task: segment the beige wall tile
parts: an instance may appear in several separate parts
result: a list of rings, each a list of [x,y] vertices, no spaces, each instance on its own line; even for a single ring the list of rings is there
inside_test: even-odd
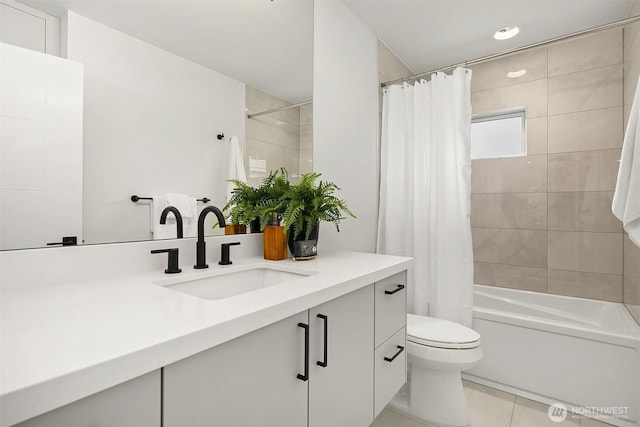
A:
[[[300,127],[300,140],[299,138],[300,149],[311,149],[313,144],[313,137],[312,139],[313,125],[309,124]]]
[[[624,130],[626,133],[627,126],[629,119],[630,114],[632,106],[632,104],[630,103],[624,105],[624,121],[623,119],[624,125]]]
[[[541,79],[535,81],[482,91],[475,92],[471,94],[473,114],[500,111],[525,106],[528,118],[542,117],[547,115],[547,79]]]
[[[287,170],[290,177],[293,177],[299,175],[299,150],[289,148],[285,148],[284,161],[284,166]]]
[[[640,15],[640,1],[638,0],[633,0],[631,4],[631,6],[630,10],[628,14],[628,17],[636,16]]]
[[[622,258],[623,252],[622,233],[603,233],[581,232],[548,231],[548,268],[552,269],[587,272],[615,275],[622,275]]]
[[[378,40],[378,66],[379,78],[381,82],[392,80],[409,76],[414,74],[385,44]]]
[[[550,293],[577,297],[617,302],[622,302],[622,276],[618,275],[610,275],[594,273],[579,272],[549,269],[548,272],[548,292]]]
[[[622,223],[611,213],[611,206],[614,192],[561,192],[561,193],[548,193],[548,230],[603,232],[622,232]]]
[[[471,226],[486,228],[508,228],[547,230],[547,193],[502,193],[500,194],[471,194]]]
[[[640,22],[636,22],[631,24],[625,25],[623,31],[623,41],[624,57],[624,61],[640,59]]]
[[[592,69],[622,63],[623,54],[622,39],[622,30],[619,28],[600,32],[584,37],[553,45],[548,48],[548,67],[549,77],[554,76]]]
[[[548,121],[547,117],[541,117],[537,118],[533,118],[527,119],[527,155],[534,155],[547,154],[547,139],[548,129],[547,131]]]
[[[479,284],[503,287],[524,290],[540,292],[546,292],[547,288],[547,270],[544,268],[539,268],[498,264],[474,262],[474,283]]]
[[[630,81],[640,75],[640,48],[634,49],[640,38],[635,28],[626,28],[624,38],[620,29],[600,33],[547,48],[527,52],[473,66],[472,103],[474,114],[500,111],[527,106],[527,157],[472,160],[472,222],[476,283],[547,292],[547,266],[555,271],[553,292],[615,301],[620,299],[622,290],[622,240],[621,225],[610,212],[611,198],[617,175],[624,125],[631,103],[622,101],[632,97]],[[506,72],[527,68],[527,75],[517,79],[506,79]],[[622,63],[624,49],[627,62],[636,57],[639,64]]]
[[[548,191],[553,192],[576,191],[614,191],[621,150],[615,149],[613,150],[602,150],[560,154],[548,154]]]
[[[312,125],[313,121],[313,104],[307,104],[300,107],[299,106],[300,126],[311,125]]]
[[[285,147],[297,149],[299,145],[300,130],[299,126],[287,123],[269,115],[265,115],[250,119],[246,119],[246,132],[247,138],[251,138],[272,144],[279,145]]]
[[[469,68],[473,69],[471,85],[471,92],[475,92],[523,83],[536,80],[547,78],[547,53],[546,48],[540,48],[475,65]],[[524,75],[517,78],[511,78],[507,77],[507,73],[517,71],[524,70],[528,72]]]
[[[640,248],[631,241],[626,233],[624,235],[624,277],[640,287]]]
[[[283,100],[266,93],[247,85],[246,88],[246,108],[250,110],[250,112],[257,112],[264,111],[289,105],[290,104]]]
[[[639,325],[640,325],[640,305],[628,304],[625,303],[625,305],[632,316]]]
[[[548,128],[548,153],[556,153],[593,150],[621,148],[623,139],[623,108],[618,106],[610,108],[558,115],[549,117]]]
[[[640,284],[635,283],[630,280],[625,276],[623,278],[623,286],[624,284],[623,295],[624,303],[626,304],[640,306]]]
[[[632,103],[636,92],[636,88],[638,80],[638,76],[640,75],[640,59],[633,60],[625,61],[624,70],[624,88],[623,103]]]
[[[299,171],[302,175],[302,173],[308,173],[313,172],[313,156],[312,149],[306,149],[304,150],[300,150],[299,157]]]
[[[247,138],[246,151],[246,161],[245,165],[247,172],[247,180],[250,185],[259,185],[268,172],[286,166],[285,155],[285,147],[278,145],[268,143],[251,138]],[[264,160],[266,160],[267,173],[258,173],[250,171],[249,162],[249,158]]]
[[[480,159],[472,161],[472,170],[471,181],[472,193],[482,193],[543,192],[547,189],[547,155],[493,159]]]
[[[546,231],[528,230],[502,229],[472,228],[474,256],[474,261],[479,262],[514,265],[546,268],[547,254],[547,235]]]
[[[552,115],[618,106],[622,106],[623,72],[622,64],[600,68],[548,78],[548,114]]]

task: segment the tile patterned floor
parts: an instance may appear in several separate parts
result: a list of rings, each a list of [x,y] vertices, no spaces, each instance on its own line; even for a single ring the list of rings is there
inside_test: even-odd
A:
[[[563,422],[554,422],[547,416],[548,405],[527,399],[508,393],[467,381],[464,381],[465,393],[470,409],[471,427],[612,427],[608,424],[587,418],[575,418],[570,416]],[[386,408],[376,419],[370,427],[443,427],[438,425],[424,422],[399,413],[390,408]]]

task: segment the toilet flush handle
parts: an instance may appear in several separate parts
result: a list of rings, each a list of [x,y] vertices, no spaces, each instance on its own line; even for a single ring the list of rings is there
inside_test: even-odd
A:
[[[385,294],[390,295],[394,294],[405,288],[405,285],[399,284],[398,284],[396,289],[392,290],[393,291],[387,290],[385,290]]]

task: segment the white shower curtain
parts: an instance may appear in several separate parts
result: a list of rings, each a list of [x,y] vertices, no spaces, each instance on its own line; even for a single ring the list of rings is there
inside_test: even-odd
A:
[[[384,90],[383,105],[381,151],[381,182],[377,249],[381,253],[414,257],[414,265],[408,276],[408,312],[447,319],[467,326],[471,325],[473,299],[473,254],[470,223],[470,132],[471,113],[470,92],[471,71],[458,67],[451,76],[439,72],[428,82],[390,86]]]

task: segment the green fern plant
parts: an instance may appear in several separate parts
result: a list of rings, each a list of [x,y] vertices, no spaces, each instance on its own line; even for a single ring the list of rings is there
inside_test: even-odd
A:
[[[261,217],[261,225],[266,223],[266,216],[262,215],[265,210],[276,205],[276,202],[289,187],[288,173],[283,167],[279,170],[271,171],[259,187],[255,188],[239,180],[227,180],[235,185],[231,198],[224,207],[222,211],[228,212],[227,217],[232,224],[248,224],[257,217]],[[264,229],[264,225],[260,226]]]
[[[340,222],[348,216],[355,218],[354,214],[349,209],[345,201],[334,196],[334,191],[340,190],[338,186],[331,182],[321,180],[316,183],[321,176],[321,173],[308,173],[301,175],[298,183],[290,186],[286,192],[279,198],[279,202],[275,204],[275,209],[279,209],[279,213],[282,213],[282,220],[284,224],[293,234],[293,239],[297,239],[300,234],[304,232],[305,240],[309,239],[313,226],[320,221],[333,223],[339,232]]]

